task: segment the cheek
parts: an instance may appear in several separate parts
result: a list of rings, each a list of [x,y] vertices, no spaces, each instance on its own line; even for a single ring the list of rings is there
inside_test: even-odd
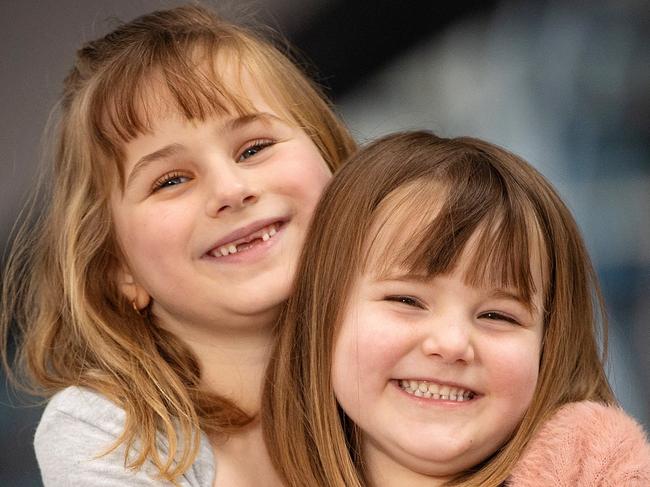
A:
[[[523,343],[517,342],[511,343],[506,347],[502,347],[499,353],[495,353],[491,358],[492,379],[504,398],[515,402],[525,409],[530,402],[536,387],[538,376],[540,350],[538,344],[532,341]]]
[[[318,201],[322,192],[331,179],[331,173],[320,156],[320,154],[311,154],[307,153],[302,157],[298,157],[295,163],[282,174],[279,182],[284,188],[285,192],[290,192],[300,197],[306,205],[313,209]]]
[[[117,219],[115,226],[117,236],[123,251],[134,271],[142,271],[151,267],[155,262],[155,266],[163,266],[165,261],[170,257],[178,258],[178,250],[183,241],[187,239],[187,213],[176,209],[168,208],[161,208],[153,215],[142,212],[131,212],[127,218]]]
[[[164,220],[134,219],[129,224],[124,226],[121,239],[124,245],[127,255],[140,257],[154,254],[158,254],[163,246],[163,242],[168,243],[170,239],[173,240],[173,234],[165,235],[170,232],[164,232],[165,225],[163,224]]]
[[[347,321],[342,326],[337,338],[333,358],[333,382],[337,397],[344,394],[356,401],[359,396],[369,398],[381,391],[394,374],[395,368],[409,351],[408,343],[396,331],[400,329],[379,316],[373,316],[371,312],[361,313],[356,319]]]

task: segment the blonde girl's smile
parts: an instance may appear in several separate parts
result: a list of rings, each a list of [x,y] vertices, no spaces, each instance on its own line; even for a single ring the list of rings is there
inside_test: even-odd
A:
[[[108,471],[114,484],[232,486],[281,485],[264,442],[259,418],[264,376],[275,340],[276,321],[293,285],[297,263],[316,203],[330,178],[358,145],[319,88],[288,55],[288,45],[257,22],[233,23],[209,8],[194,3],[147,13],[127,22],[109,22],[107,34],[82,43],[65,77],[45,138],[48,162],[22,217],[3,272],[0,335],[16,337],[17,347],[0,347],[0,357],[14,378],[28,389],[50,398],[34,437],[35,450],[44,485],[69,484],[71,473],[82,485],[92,485]]]
[[[272,313],[288,294],[297,260],[313,209],[331,174],[319,151],[307,134],[269,106],[253,83],[246,80],[244,89],[252,104],[250,113],[223,113],[204,120],[188,120],[163,106],[153,118],[151,130],[125,144],[124,189],[114,191],[112,206],[117,237],[125,257],[125,280],[146,291],[154,314],[166,325],[179,329],[189,324],[231,324],[257,322],[260,316]]]
[[[274,238],[282,228],[286,221],[276,220],[269,224],[263,220],[252,223],[240,229],[235,231],[218,241],[213,248],[206,253],[207,257],[219,258],[221,262],[233,262],[237,258],[224,259],[235,254],[241,255],[244,252],[244,258],[251,258],[250,250],[258,250],[262,247],[267,248],[274,244],[280,237]]]

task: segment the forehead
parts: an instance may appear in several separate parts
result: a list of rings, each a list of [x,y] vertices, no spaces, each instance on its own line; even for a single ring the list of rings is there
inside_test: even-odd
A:
[[[429,196],[423,199],[417,195],[423,189],[416,184],[408,184],[392,192],[381,201],[374,212],[373,219],[366,237],[362,270],[366,273],[384,276],[400,269],[414,271],[404,264],[412,250],[419,235],[433,221],[440,210],[444,201],[445,188],[440,184],[432,182],[426,186],[426,190]]]
[[[197,107],[190,106],[179,91],[192,89],[192,84],[185,85],[182,81],[178,86],[174,84],[157,69],[142,81],[141,93],[134,98],[134,106],[144,123],[143,132],[151,131],[157,120],[168,118],[184,118],[188,120],[203,120],[207,118],[229,118],[261,112],[269,112],[290,122],[290,113],[280,101],[276,88],[261,75],[253,76],[250,69],[238,61],[238,57],[221,55],[211,63],[205,62],[196,69],[200,74],[205,92],[197,96]]]
[[[495,208],[469,225],[462,223],[464,212],[472,212],[472,208],[458,209],[450,208],[450,189],[437,181],[419,182],[401,187],[387,196],[377,208],[366,239],[362,273],[372,278],[383,279],[399,276],[425,281],[439,275],[447,275],[460,272],[466,284],[477,288],[506,289],[515,291],[526,303],[540,305],[549,281],[546,242],[534,218],[529,216],[518,221],[507,215],[506,209]]]
[[[162,125],[169,120],[179,120],[192,122],[219,119],[227,120],[259,113],[269,113],[290,124],[296,124],[287,108],[282,103],[276,87],[262,75],[253,76],[250,70],[237,54],[224,51],[210,60],[203,60],[196,66],[192,76],[185,78],[174,77],[162,69],[155,69],[143,76],[127,98],[120,104],[106,105],[100,130],[106,133],[112,147],[113,159],[116,163],[120,184],[124,184],[124,167],[129,147],[145,136],[155,136]]]

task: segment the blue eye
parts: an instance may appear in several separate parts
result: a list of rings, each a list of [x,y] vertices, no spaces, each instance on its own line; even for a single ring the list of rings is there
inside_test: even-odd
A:
[[[258,139],[250,142],[244,149],[239,156],[237,160],[239,163],[255,155],[276,142],[269,139]]]
[[[410,296],[396,295],[391,296],[386,296],[384,299],[387,301],[389,301],[403,304],[410,307],[420,308],[421,310],[424,306],[417,298]]]
[[[154,182],[152,189],[152,193],[162,189],[182,184],[188,182],[191,178],[177,171],[173,171],[163,176]]]

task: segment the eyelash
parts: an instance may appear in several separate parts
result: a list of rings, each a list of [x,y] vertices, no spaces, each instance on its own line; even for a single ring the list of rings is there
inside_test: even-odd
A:
[[[414,307],[422,309],[425,307],[417,298],[411,296],[401,295],[392,295],[390,296],[385,296],[384,300],[392,302],[400,303],[410,307]]]
[[[501,313],[493,311],[483,313],[478,317],[484,317],[490,320],[499,321],[503,321],[514,324],[519,325],[519,321],[511,316]]]
[[[407,306],[423,309],[424,306],[418,299],[411,296],[399,295],[392,295],[384,297],[384,300],[403,304]],[[519,325],[519,321],[511,316],[495,311],[490,311],[482,313],[482,314],[478,317],[496,321],[504,321],[512,324]]]
[[[257,139],[250,142],[242,151],[237,160],[239,162],[243,162],[268,147],[272,145],[277,141],[270,139]],[[167,184],[178,178],[190,178],[181,172],[177,171],[173,171],[164,175],[154,182],[152,186],[152,193],[164,188],[175,185],[176,184]],[[244,157],[247,151],[253,150],[254,148],[255,152],[247,157]]]
[[[270,139],[255,139],[257,140],[250,141],[242,151],[237,159],[237,162],[242,162],[254,156],[261,151],[270,146],[274,145],[277,141]],[[244,157],[246,153],[254,148],[255,152],[251,154],[247,157]]]
[[[190,177],[179,171],[175,170],[164,175],[155,181],[152,186],[152,192],[156,192],[166,187],[170,187],[181,183],[167,184],[174,180],[181,178],[185,178],[189,179]]]

